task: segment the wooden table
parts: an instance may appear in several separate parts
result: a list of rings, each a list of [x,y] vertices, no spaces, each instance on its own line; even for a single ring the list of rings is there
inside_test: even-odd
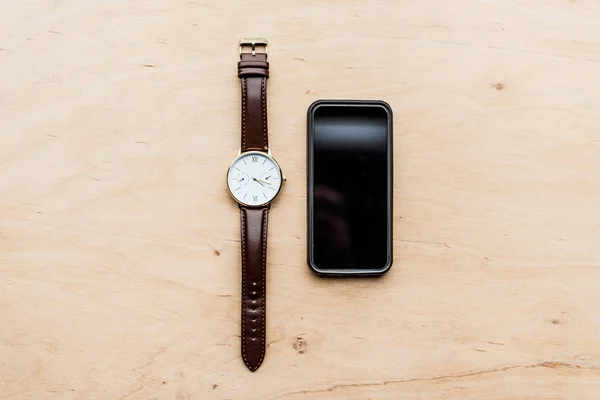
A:
[[[560,0],[182,1],[2,0],[0,6],[0,399],[238,400],[361,399],[599,399],[600,393],[600,2],[594,0]],[[305,114],[311,101],[322,99],[380,99],[389,102],[395,111],[395,264],[387,276],[378,280],[327,280],[314,277],[305,265]],[[268,286],[268,348],[265,363],[255,374],[246,370],[239,356],[239,214],[224,185],[224,173],[239,149],[239,83],[236,72],[238,38],[251,35],[270,39],[269,119],[272,148],[289,179],[270,216]]]

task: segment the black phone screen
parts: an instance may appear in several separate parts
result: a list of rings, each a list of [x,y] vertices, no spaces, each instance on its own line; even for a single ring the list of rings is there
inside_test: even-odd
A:
[[[310,150],[309,193],[313,192],[309,209],[311,224],[309,262],[314,269],[339,271],[386,270],[391,264],[391,164],[391,112],[387,105],[323,104],[312,109],[312,126],[308,128],[312,146]]]

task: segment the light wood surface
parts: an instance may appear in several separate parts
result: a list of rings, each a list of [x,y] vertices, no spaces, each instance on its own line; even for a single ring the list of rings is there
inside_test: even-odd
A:
[[[600,390],[600,2],[594,0],[184,1],[0,0],[0,399],[238,400],[363,399],[599,399]],[[314,277],[305,265],[305,118],[307,106],[316,99],[381,99],[390,103],[395,113],[395,263],[388,275],[379,280],[327,280]],[[255,374],[245,368],[239,356],[239,214],[224,185],[224,173],[239,148],[239,82],[236,75],[237,41],[241,36],[266,36],[270,41],[269,119],[271,147],[289,179],[270,215],[268,285],[268,348],[265,363]]]

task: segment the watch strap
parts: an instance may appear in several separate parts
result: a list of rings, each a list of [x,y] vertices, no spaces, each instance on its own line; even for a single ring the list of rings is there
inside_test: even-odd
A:
[[[257,53],[254,51],[251,53],[243,53],[240,55],[241,59],[238,63],[238,76],[241,80],[241,95],[242,99],[241,122],[242,129],[241,136],[241,152],[252,151],[268,151],[267,105],[266,81],[269,76],[269,66],[266,53]]]
[[[246,366],[252,371],[257,370],[264,358],[265,353],[266,303],[266,263],[267,241],[267,226],[268,206],[260,208],[252,208],[240,207],[241,217],[242,282],[241,287],[241,348],[242,358]]]

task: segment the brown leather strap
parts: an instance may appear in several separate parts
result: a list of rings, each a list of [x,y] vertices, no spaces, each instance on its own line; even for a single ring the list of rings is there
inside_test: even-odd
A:
[[[245,53],[241,55],[241,60],[238,64],[238,76],[241,80],[242,100],[242,117],[241,152],[255,150],[268,152],[267,107],[266,82],[269,75],[269,65],[267,61],[266,54],[258,54]]]
[[[267,223],[268,207],[258,208],[249,208],[241,207],[241,237],[242,261],[241,316],[242,320],[241,329],[241,350],[243,361],[251,371],[255,371],[261,364],[265,356],[266,300],[266,262],[267,240]]]

